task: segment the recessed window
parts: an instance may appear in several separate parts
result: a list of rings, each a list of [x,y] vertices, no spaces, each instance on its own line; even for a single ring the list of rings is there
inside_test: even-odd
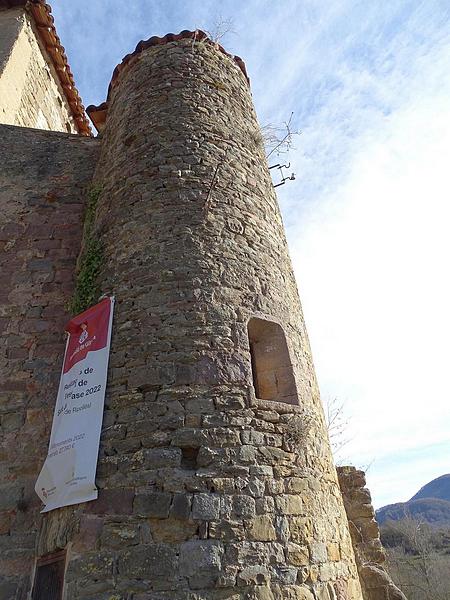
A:
[[[251,318],[248,324],[248,331],[251,359],[253,382],[256,397],[265,400],[270,400],[294,404],[298,404],[298,398],[294,375],[284,332],[281,326],[274,322],[258,318]]]
[[[36,571],[32,596],[32,600],[62,600],[66,551],[62,551],[39,558],[36,565]]]

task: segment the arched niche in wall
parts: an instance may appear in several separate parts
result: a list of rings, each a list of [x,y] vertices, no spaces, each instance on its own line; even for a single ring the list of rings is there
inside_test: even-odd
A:
[[[278,323],[260,318],[251,318],[248,323],[248,331],[251,359],[253,382],[256,397],[263,400],[269,400],[283,402],[291,404],[298,404],[298,395],[294,375],[284,331]]]

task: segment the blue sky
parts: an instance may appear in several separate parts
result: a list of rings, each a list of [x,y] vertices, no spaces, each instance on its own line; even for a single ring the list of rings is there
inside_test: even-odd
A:
[[[368,0],[201,1],[108,0],[59,0],[53,7],[56,24],[85,105],[103,102],[113,68],[141,39],[196,27],[211,30],[221,17],[233,19],[233,31],[221,41],[227,50],[244,58],[251,81],[254,100],[261,124],[282,123],[293,111],[295,126],[302,132],[288,158],[298,179],[277,189],[310,336],[323,399],[337,398],[345,404],[350,440],[337,460],[368,468],[368,481],[376,506],[408,499],[428,480],[450,471],[450,391],[448,386],[450,325],[449,241],[450,67],[450,3],[446,0]]]

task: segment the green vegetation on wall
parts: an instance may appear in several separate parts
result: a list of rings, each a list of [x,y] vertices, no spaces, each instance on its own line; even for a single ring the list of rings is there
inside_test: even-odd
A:
[[[101,186],[95,186],[89,191],[84,221],[82,253],[79,259],[74,293],[69,305],[70,312],[75,315],[87,309],[97,301],[100,293],[100,289],[98,283],[98,276],[103,260],[103,248],[102,243],[95,234],[94,227],[95,214],[98,200],[101,192]]]

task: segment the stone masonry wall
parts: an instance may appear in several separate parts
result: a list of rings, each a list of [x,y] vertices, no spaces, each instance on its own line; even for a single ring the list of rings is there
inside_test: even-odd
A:
[[[386,558],[384,550],[381,544],[378,525],[375,519],[375,514],[372,504],[369,490],[365,487],[366,483],[364,472],[358,470],[353,467],[346,466],[337,468],[338,477],[348,521],[363,593],[364,600],[406,600],[405,596],[395,585],[386,571],[384,565]]]
[[[22,26],[22,21],[21,17],[23,12],[22,9],[16,9],[4,10],[0,9],[0,76],[6,66],[12,51],[15,42],[18,36]]]
[[[95,235],[103,242],[104,261],[100,279],[102,291],[117,296],[109,377],[98,470],[99,501],[50,512],[44,519],[37,550],[43,555],[67,544],[66,599],[125,600],[362,600],[361,592],[345,514],[325,430],[309,345],[276,199],[269,173],[247,82],[235,63],[212,45],[188,40],[157,46],[144,51],[122,75],[112,94],[96,180],[102,187],[97,211]],[[298,389],[299,406],[256,399],[253,392],[247,322],[253,316],[274,320],[284,328]]]
[[[10,124],[49,130],[77,133],[77,131],[71,112],[54,68],[39,40],[34,24],[24,9],[0,10],[0,123]]]
[[[30,578],[34,563],[36,536],[40,519],[40,503],[34,491],[34,484],[46,455],[65,342],[63,332],[68,317],[65,306],[72,293],[75,265],[80,246],[83,206],[95,163],[98,143],[95,139],[4,125],[0,125],[0,154],[2,161],[0,172],[0,247],[1,251],[0,326],[0,600],[24,599],[30,586]]]

